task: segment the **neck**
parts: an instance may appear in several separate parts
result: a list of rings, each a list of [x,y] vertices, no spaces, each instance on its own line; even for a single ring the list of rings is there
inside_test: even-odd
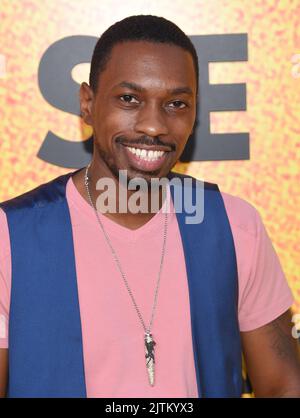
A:
[[[130,199],[138,190],[127,190],[127,184],[121,184],[112,173],[108,172],[107,168],[97,162],[93,161],[90,166],[88,171],[89,183],[89,190],[93,205],[95,207],[106,216],[115,222],[130,229],[136,229],[142,226],[149,221],[162,206],[164,196],[160,187],[156,193],[151,193],[151,189],[140,195],[144,195],[144,201],[148,202],[148,207],[143,212],[133,213],[131,211]],[[88,196],[84,180],[86,169],[84,168],[73,176],[73,181],[77,189],[83,198],[90,204],[89,196]],[[114,187],[115,193],[108,193],[106,188],[103,190],[97,190],[96,186],[98,179],[108,178],[111,183],[114,183]],[[116,213],[106,212],[104,214],[104,210],[95,203],[103,200],[109,195],[110,202],[112,202]],[[151,199],[157,202],[156,210],[151,212]],[[103,192],[105,195],[97,201],[97,199],[101,196]],[[107,199],[103,202],[107,205]]]

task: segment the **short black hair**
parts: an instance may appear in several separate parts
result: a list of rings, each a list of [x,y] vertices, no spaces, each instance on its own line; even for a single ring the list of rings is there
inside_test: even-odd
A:
[[[97,42],[92,57],[89,79],[89,83],[93,91],[97,93],[98,80],[101,72],[103,72],[108,61],[113,47],[117,44],[128,41],[147,41],[155,43],[163,43],[178,46],[189,52],[192,56],[195,70],[197,91],[198,91],[198,78],[199,74],[198,57],[194,45],[186,34],[174,23],[162,17],[150,15],[137,15],[128,17],[110,26],[101,36]]]

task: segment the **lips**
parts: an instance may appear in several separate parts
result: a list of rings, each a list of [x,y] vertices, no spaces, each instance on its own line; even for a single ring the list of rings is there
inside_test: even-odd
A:
[[[154,171],[160,169],[163,164],[164,164],[168,154],[170,150],[166,151],[166,147],[162,147],[158,146],[156,147],[152,146],[134,147],[123,145],[125,152],[130,163],[135,169],[143,171]]]

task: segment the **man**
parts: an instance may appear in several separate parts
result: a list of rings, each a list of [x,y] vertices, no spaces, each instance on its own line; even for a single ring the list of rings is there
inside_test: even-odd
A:
[[[131,181],[140,178],[149,186],[151,179],[174,178],[171,169],[179,158],[194,127],[198,86],[198,64],[196,52],[188,37],[172,22],[153,16],[132,16],[112,26],[102,35],[95,48],[91,64],[90,85],[83,83],[79,91],[83,121],[93,127],[94,149],[91,166],[61,177],[26,194],[2,204],[1,218],[0,301],[2,323],[0,377],[2,397],[8,391],[8,396],[155,397],[240,397],[242,392],[241,357],[242,351],[255,395],[259,397],[300,397],[300,368],[296,340],[292,338],[290,307],[293,300],[276,255],[258,214],[252,206],[240,199],[220,192],[217,186],[204,183],[204,218],[199,224],[186,225],[184,216],[174,210],[174,190],[170,187],[156,193],[159,203],[157,212],[121,210],[134,194],[130,189],[125,202],[120,197]],[[99,198],[106,192],[96,187],[99,179],[112,180],[116,193],[111,198],[118,211],[99,211]],[[194,194],[201,183],[194,180],[192,186],[182,186],[184,191],[189,188]],[[127,180],[122,183],[119,176],[121,170],[126,170]],[[189,176],[178,176],[183,181]]]

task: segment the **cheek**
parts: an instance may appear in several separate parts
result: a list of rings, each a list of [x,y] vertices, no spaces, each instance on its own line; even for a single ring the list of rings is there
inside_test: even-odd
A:
[[[183,119],[179,119],[175,121],[171,124],[172,128],[171,127],[173,135],[174,133],[174,138],[176,138],[177,145],[178,149],[182,149],[184,147],[192,132],[194,124],[194,120],[191,116],[191,118]]]
[[[113,108],[108,108],[107,111],[99,113],[97,116],[97,123],[96,123],[98,135],[97,136],[106,141],[110,142],[112,138],[117,135],[124,134],[129,131],[133,129],[135,122],[135,117],[133,112],[128,112]]]

